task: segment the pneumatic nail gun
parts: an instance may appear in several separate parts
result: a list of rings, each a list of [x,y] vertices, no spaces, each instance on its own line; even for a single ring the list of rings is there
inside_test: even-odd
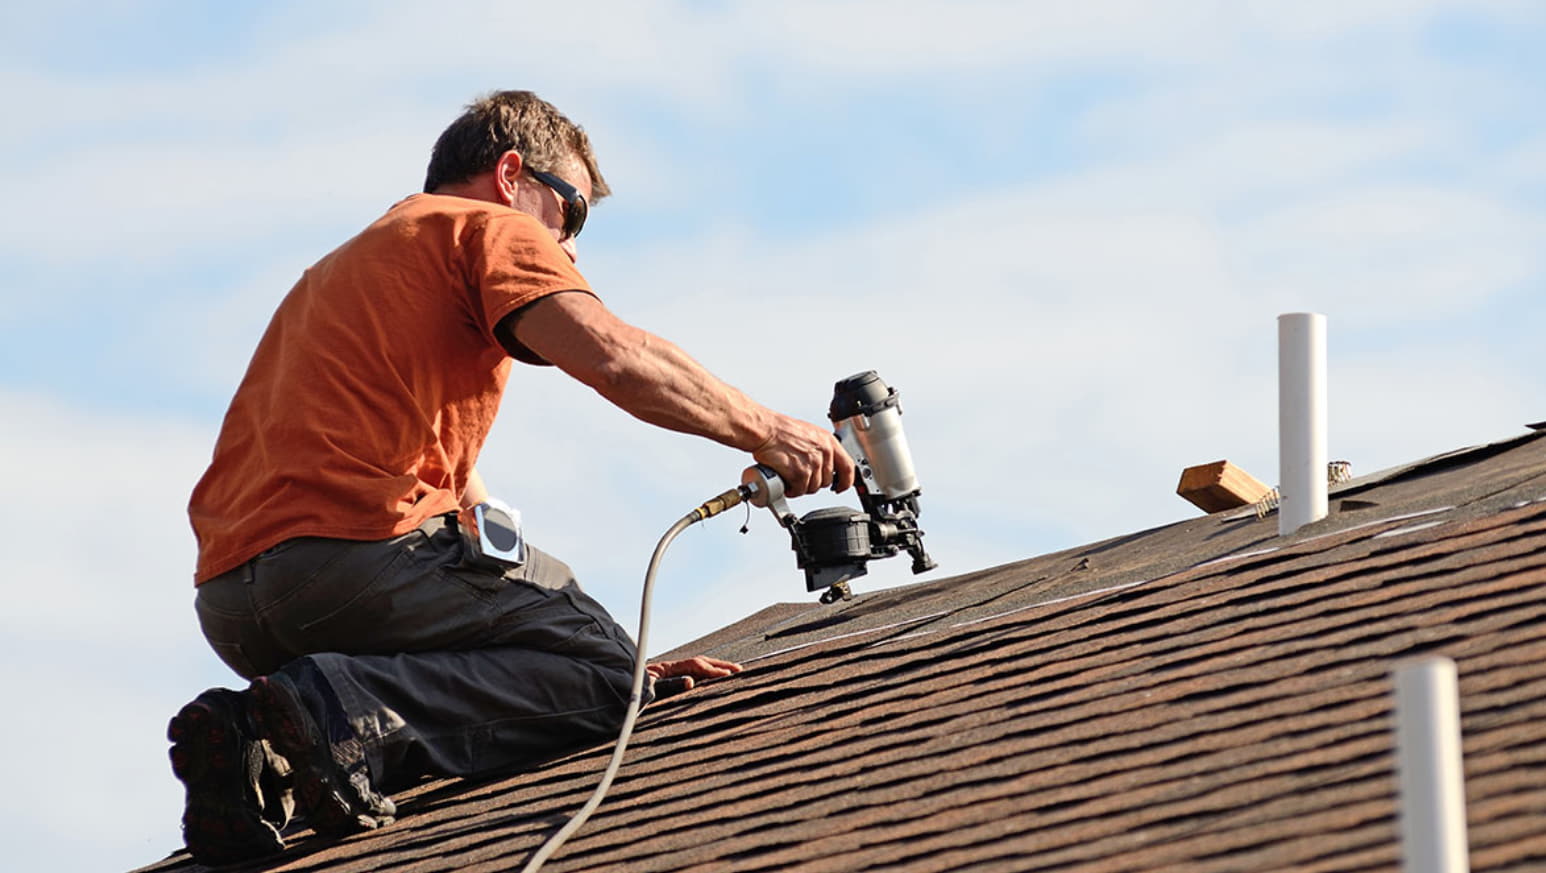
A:
[[[852,597],[848,582],[867,573],[866,562],[907,551],[913,557],[912,572],[918,574],[937,567],[922,545],[923,532],[918,525],[920,490],[902,423],[899,394],[871,370],[837,382],[829,412],[838,440],[856,463],[856,488],[863,511],[842,507],[819,508],[797,519],[785,501],[783,480],[771,469],[759,464],[744,471],[740,493],[750,504],[768,508],[790,533],[798,567],[805,570],[807,591],[823,591],[820,602],[828,604]]]

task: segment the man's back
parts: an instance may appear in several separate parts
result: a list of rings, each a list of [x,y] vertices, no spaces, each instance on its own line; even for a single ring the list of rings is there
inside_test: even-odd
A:
[[[424,194],[412,196],[310,268],[279,306],[227,414],[211,466],[193,494],[189,510],[200,545],[198,582],[218,575],[278,542],[304,535],[359,540],[386,538],[412,530],[430,516],[455,510],[498,407],[511,360],[493,332],[500,318],[546,293],[589,288],[545,228],[528,216],[480,201]]]

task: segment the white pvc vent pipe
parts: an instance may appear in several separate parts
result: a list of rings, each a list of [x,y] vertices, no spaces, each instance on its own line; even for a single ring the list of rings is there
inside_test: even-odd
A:
[[[1279,535],[1285,536],[1327,515],[1327,458],[1326,316],[1316,313],[1291,313],[1278,316],[1279,368]]]
[[[1456,663],[1445,657],[1433,657],[1398,665],[1395,670],[1397,768],[1403,868],[1407,873],[1469,873]]]

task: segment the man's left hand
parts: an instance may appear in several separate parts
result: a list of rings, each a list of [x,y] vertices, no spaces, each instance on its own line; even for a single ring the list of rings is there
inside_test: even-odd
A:
[[[694,688],[696,680],[726,677],[742,671],[740,664],[705,656],[698,656],[684,660],[656,662],[647,665],[646,670],[649,676],[658,683],[659,698]],[[676,680],[665,684],[659,681],[667,679]]]

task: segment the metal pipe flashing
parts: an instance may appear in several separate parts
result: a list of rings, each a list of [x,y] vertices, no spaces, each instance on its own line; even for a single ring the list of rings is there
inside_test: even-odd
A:
[[[1279,363],[1279,488],[1281,496],[1279,510],[1279,536],[1288,536],[1304,525],[1324,518],[1328,511],[1327,486],[1327,456],[1326,316],[1316,313],[1287,313],[1278,317]]]
[[[1454,661],[1443,657],[1432,657],[1397,665],[1395,672],[1397,769],[1403,868],[1408,873],[1469,873],[1458,693],[1457,670]]]

